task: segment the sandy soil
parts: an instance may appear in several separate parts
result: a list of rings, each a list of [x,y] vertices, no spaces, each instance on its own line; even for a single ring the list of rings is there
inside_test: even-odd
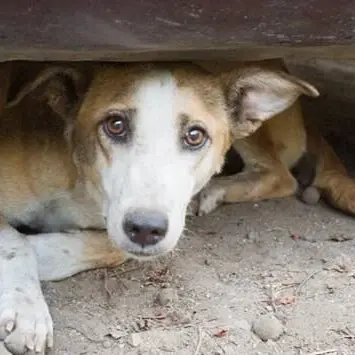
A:
[[[332,354],[355,354],[355,348],[355,237],[353,220],[323,206],[311,207],[292,198],[282,200],[222,207],[210,216],[193,219],[188,224],[189,230],[174,253],[160,260],[143,264],[131,262],[116,270],[87,272],[62,282],[45,284],[44,289],[55,323],[55,355],[80,354],[175,354],[188,355],[201,354],[305,354],[334,349]],[[278,340],[265,342],[252,332],[252,324],[264,314],[274,314],[286,329]],[[158,296],[165,287],[172,295],[167,305]]]
[[[316,206],[308,206],[294,198],[288,199],[223,206],[209,216],[189,219],[186,234],[173,254],[156,261],[142,264],[130,262],[115,270],[99,270],[88,272],[58,283],[44,283],[44,290],[55,322],[55,355],[108,354],[140,355],[157,354],[201,355],[234,354],[355,354],[355,236],[354,219],[336,212],[322,203]],[[274,332],[275,340],[262,341],[253,328],[262,318],[275,316],[274,326],[264,326],[264,331]],[[351,162],[348,139],[341,138],[333,132],[329,137],[338,143],[339,152]],[[311,105],[311,112],[318,114],[320,109]],[[328,109],[322,111],[330,116]]]

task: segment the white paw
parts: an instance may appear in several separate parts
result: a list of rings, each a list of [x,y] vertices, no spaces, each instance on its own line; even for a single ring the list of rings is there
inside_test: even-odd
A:
[[[198,215],[201,216],[209,214],[211,212],[219,206],[223,201],[225,194],[225,188],[221,187],[214,186],[212,185],[213,186],[208,186],[204,189],[201,192],[199,198],[199,206]]]
[[[45,354],[46,350],[53,346],[53,323],[46,303],[41,293],[35,292],[31,293],[28,291],[18,288],[9,292],[5,292],[0,298],[0,339],[4,340],[4,344],[7,350],[13,354]]]

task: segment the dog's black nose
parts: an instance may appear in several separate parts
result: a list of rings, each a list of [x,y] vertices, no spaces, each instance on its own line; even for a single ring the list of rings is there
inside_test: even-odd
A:
[[[123,229],[124,231],[131,241],[144,247],[145,246],[152,245],[156,244],[164,238],[167,232],[168,228],[168,220],[165,214],[155,211],[143,209],[137,209],[126,214],[123,221]]]

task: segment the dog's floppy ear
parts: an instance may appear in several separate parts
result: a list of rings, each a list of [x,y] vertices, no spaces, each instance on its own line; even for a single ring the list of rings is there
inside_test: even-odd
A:
[[[262,124],[265,121],[280,113],[289,107],[297,100],[300,95],[304,94],[308,96],[315,97],[319,95],[317,89],[308,83],[283,72],[279,72],[253,67],[249,67],[230,73],[222,75],[223,84],[226,88],[227,104],[231,120],[232,129],[235,139],[239,139],[248,136],[257,130]]]
[[[9,91],[7,99],[6,107],[12,107],[20,103],[26,97],[30,95],[35,99],[47,104],[60,116],[66,120],[71,111],[85,94],[88,83],[88,78],[78,70],[74,68],[62,66],[52,66],[43,69],[37,72],[34,77],[29,74],[30,78],[26,77],[26,80],[20,80],[24,75],[18,75],[18,81],[14,80],[12,87]]]

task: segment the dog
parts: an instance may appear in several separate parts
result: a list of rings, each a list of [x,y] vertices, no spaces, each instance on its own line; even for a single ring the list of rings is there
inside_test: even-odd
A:
[[[182,63],[78,64],[40,64],[29,70],[30,74],[19,71],[14,62],[7,83],[0,122],[0,201],[0,258],[1,262],[0,337],[11,354],[44,353],[53,346],[53,323],[40,286],[40,280],[61,280],[82,271],[102,267],[116,267],[128,258],[147,259],[167,253],[174,248],[183,232],[187,208],[190,202],[223,166],[225,155],[235,138],[244,138],[258,130],[264,122],[285,110],[302,95],[317,96],[317,90],[309,84],[288,74],[257,66],[238,67],[217,75],[195,64]],[[292,124],[292,118],[284,116],[284,126]],[[244,188],[249,191],[249,183]]]
[[[212,179],[199,195],[197,203],[197,215],[205,215],[211,212],[221,204],[263,200],[290,196],[306,190],[313,185],[324,199],[335,208],[351,215],[355,215],[355,181],[351,179],[342,163],[332,148],[321,135],[312,122],[311,117],[303,117],[301,106],[299,100],[297,100],[263,124],[259,130],[243,139],[234,138],[233,148],[240,156],[244,165],[242,171],[228,176],[219,176]],[[267,67],[287,73],[287,69],[282,60],[267,60],[262,62],[263,67]],[[206,63],[198,63],[212,72],[223,72],[223,67]],[[241,64],[229,63],[234,67]],[[315,90],[311,96],[318,96]]]

